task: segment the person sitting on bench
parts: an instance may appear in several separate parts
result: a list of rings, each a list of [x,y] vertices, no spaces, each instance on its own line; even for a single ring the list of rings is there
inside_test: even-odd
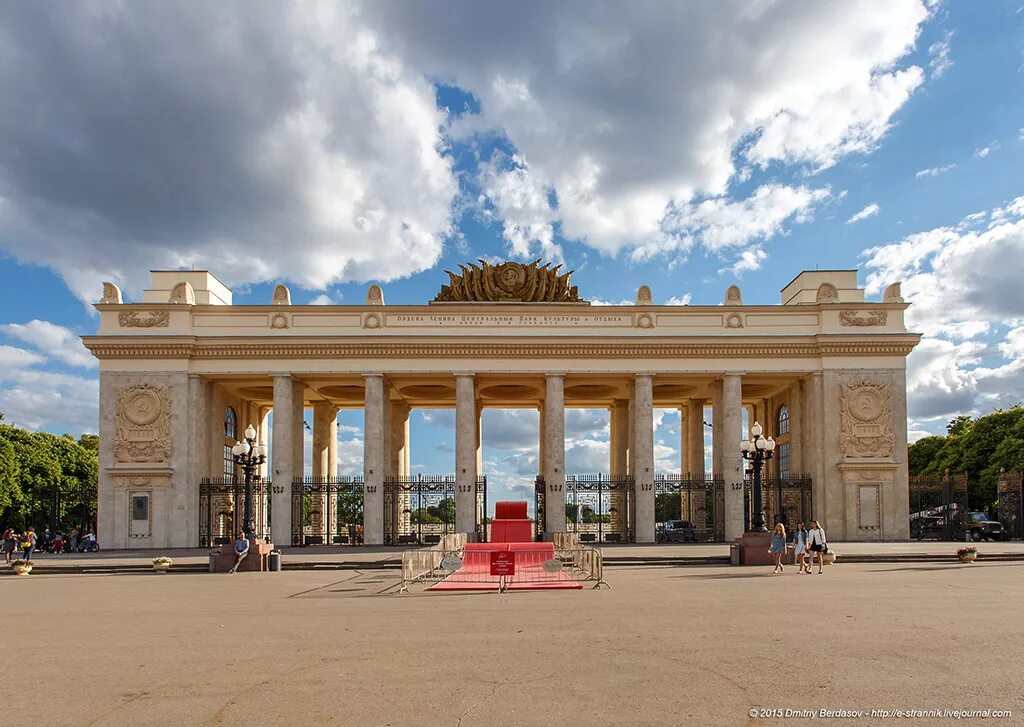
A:
[[[233,566],[229,571],[229,573],[235,573],[242,562],[247,556],[250,546],[250,542],[247,538],[245,532],[239,532],[238,537],[234,544],[234,551],[236,556],[236,560]]]

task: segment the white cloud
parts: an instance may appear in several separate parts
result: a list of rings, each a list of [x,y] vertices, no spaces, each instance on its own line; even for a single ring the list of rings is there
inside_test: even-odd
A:
[[[694,242],[688,228],[670,225],[674,211],[708,197],[720,204],[743,204],[744,200],[727,198],[730,182],[743,176],[735,167],[797,162],[819,170],[846,154],[874,149],[891,124],[893,115],[923,80],[922,69],[904,62],[929,12],[920,0],[901,0],[887,3],[803,3],[725,4],[650,3],[601,6],[568,2],[513,4],[496,11],[493,4],[460,3],[438,24],[435,10],[419,4],[372,3],[362,13],[390,50],[410,64],[475,94],[482,113],[462,116],[452,125],[452,134],[467,139],[474,134],[495,132],[508,138],[529,170],[530,180],[514,175],[515,214],[513,244],[543,239],[550,216],[535,191],[552,189],[562,233],[608,254],[637,250],[643,256],[686,252]],[[719,244],[708,234],[708,246]]]
[[[35,319],[25,324],[12,324],[0,325],[0,332],[29,344],[51,358],[73,366],[88,368],[98,368],[98,361],[84,346],[79,336],[67,328],[45,321]]]
[[[315,289],[340,281],[397,278],[434,266],[452,226],[451,207],[458,188],[442,134],[446,119],[436,105],[434,88],[425,75],[384,50],[380,36],[360,22],[355,6],[321,4],[249,4],[226,2],[196,6],[168,3],[146,8],[132,4],[77,5],[57,14],[29,10],[5,14],[0,89],[6,99],[18,98],[19,115],[0,117],[0,140],[18,155],[6,155],[0,170],[0,241],[18,260],[52,266],[82,300],[97,300],[101,280],[118,281],[130,295],[143,287],[146,269],[198,265],[213,269],[230,284],[286,278]]]
[[[926,336],[908,359],[908,411],[915,421],[947,419],[959,413],[974,414],[996,407],[1017,404],[1024,381],[1024,367],[1021,363],[1024,346],[1024,299],[1018,294],[1020,283],[1017,267],[1006,262],[1024,258],[1024,197],[1020,197],[1001,207],[967,216],[957,227],[944,227],[910,235],[902,240],[864,251],[869,271],[866,287],[868,294],[877,294],[889,283],[901,280],[903,296],[912,304],[907,313],[907,327]]]
[[[527,258],[538,254],[546,260],[562,261],[562,250],[554,241],[554,227],[555,213],[548,199],[549,190],[532,175],[527,164],[522,159],[514,158],[512,169],[500,169],[500,155],[493,159],[482,167],[480,183],[484,193],[494,206],[498,217],[503,222],[503,236],[507,240],[514,255],[520,258]]]
[[[735,277],[740,278],[747,272],[759,270],[767,258],[767,254],[760,248],[756,247],[743,251],[733,265],[727,268],[719,269],[719,274],[727,271],[731,272]]]
[[[664,304],[667,305],[676,305],[683,306],[690,305],[692,298],[692,294],[689,291],[682,296],[673,296],[666,300]]]
[[[998,141],[994,141],[986,146],[976,149],[972,155],[976,158],[986,158],[991,152],[999,149],[1000,147]]]
[[[4,413],[4,422],[32,430],[44,429],[75,434],[98,431],[98,380],[40,370],[30,367],[46,360],[36,354],[9,346],[0,346],[0,412]]]
[[[928,52],[930,60],[928,66],[932,78],[938,78],[949,68],[954,64],[950,57],[950,51],[953,32],[947,32],[943,38],[929,46]]]
[[[915,173],[915,178],[920,178],[926,176],[930,176],[934,177],[944,173],[956,167],[956,163],[951,163],[947,165],[934,167],[920,170]]]
[[[878,214],[879,210],[879,205],[875,203],[871,203],[850,217],[846,222],[846,224],[854,223]]]
[[[326,305],[337,305],[340,301],[336,300],[333,296],[327,293],[321,293],[310,300],[309,304],[321,306]]]

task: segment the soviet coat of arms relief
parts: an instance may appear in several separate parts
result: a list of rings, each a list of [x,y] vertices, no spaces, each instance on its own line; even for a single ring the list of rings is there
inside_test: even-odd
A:
[[[168,387],[148,384],[140,384],[123,388],[118,392],[115,439],[113,449],[115,460],[121,463],[164,463],[170,459],[171,451],[170,431],[171,407]]]
[[[841,385],[841,417],[840,446],[843,454],[850,458],[888,458],[893,455],[895,440],[891,386],[883,383],[863,381]]]

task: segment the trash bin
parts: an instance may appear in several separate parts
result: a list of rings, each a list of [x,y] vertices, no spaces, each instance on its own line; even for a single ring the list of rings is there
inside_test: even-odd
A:
[[[730,544],[730,565],[737,566],[741,564],[741,545],[735,542]]]
[[[218,556],[219,555],[217,551],[211,551],[209,554],[209,573],[216,573],[216,564]]]
[[[281,571],[281,553],[278,551],[271,551],[268,557],[268,569],[272,572],[277,572]]]

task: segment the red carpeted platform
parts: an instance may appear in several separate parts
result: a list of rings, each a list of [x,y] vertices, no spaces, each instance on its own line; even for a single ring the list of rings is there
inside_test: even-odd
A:
[[[582,584],[574,580],[561,571],[547,572],[543,566],[544,562],[555,559],[553,543],[520,542],[516,543],[470,543],[465,546],[462,566],[443,580],[427,589],[434,591],[497,591],[500,587],[502,576],[491,575],[491,557],[494,552],[509,552],[514,554],[515,573],[504,577],[506,590],[582,589]]]

